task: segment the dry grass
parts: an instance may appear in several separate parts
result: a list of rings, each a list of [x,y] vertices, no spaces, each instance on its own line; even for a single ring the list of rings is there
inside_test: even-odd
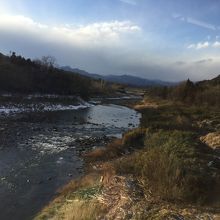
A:
[[[155,110],[160,107],[164,106],[168,106],[173,104],[173,102],[169,100],[165,100],[155,97],[151,97],[145,94],[145,96],[143,100],[143,101],[140,102],[133,107],[135,110],[140,111],[144,110],[145,109],[155,109]]]
[[[214,200],[213,196],[217,197],[217,187],[219,183],[217,171],[219,172],[218,163],[214,164],[215,167],[210,167],[206,165],[213,160],[212,152],[198,141],[194,133],[179,131],[161,131],[146,134],[146,136],[144,149],[131,155],[127,158],[123,157],[115,163],[116,170],[120,173],[131,174],[142,180],[143,186],[146,190],[150,189],[155,196],[170,201],[180,201],[192,203],[195,202],[200,202],[202,203]]]
[[[67,199],[65,200],[60,201],[59,206],[57,203],[57,199],[55,204],[55,202],[48,207],[43,210],[35,219],[36,220],[49,220],[47,219],[54,220],[94,220],[98,218],[103,212],[105,208],[104,206],[99,203],[96,199],[88,200],[78,199],[74,199],[70,200]]]
[[[146,129],[138,128],[124,134],[123,138],[121,139],[117,139],[110,143],[104,148],[98,148],[92,151],[85,154],[84,157],[88,163],[89,162],[106,161],[114,159],[123,155],[128,151],[132,151],[136,148],[138,147],[142,147],[144,143],[144,138],[146,131]]]
[[[220,149],[220,130],[219,132],[215,132],[209,133],[207,135],[200,137],[200,140],[205,143],[209,146],[214,149]]]
[[[123,147],[122,141],[121,139],[117,139],[115,140],[109,144],[104,148],[98,148],[92,151],[85,154],[84,157],[85,158],[87,162],[91,162],[96,161],[96,162],[101,160],[104,161],[110,160],[118,156],[122,155]]]
[[[123,146],[127,148],[129,148],[140,147],[144,145],[144,138],[146,133],[146,129],[140,128],[136,128],[138,129],[134,129],[124,134],[122,141]]]
[[[158,108],[159,104],[158,106],[158,102],[157,104],[156,102],[151,100],[146,100],[146,99],[144,100],[140,103],[136,104],[134,107],[134,109],[139,111],[147,108],[156,108],[154,109]]]
[[[68,192],[73,192],[82,188],[91,187],[89,186],[99,185],[100,181],[100,175],[97,173],[91,173],[87,175],[86,175],[81,178],[77,180],[74,180],[70,182],[62,188],[59,191],[60,196],[62,196],[64,197],[68,195],[70,193]]]
[[[101,187],[100,181],[101,177],[98,173],[90,173],[89,175],[85,175],[82,179],[72,181],[61,189],[59,191],[59,196],[54,200],[40,212],[38,216],[36,216],[35,220],[46,220],[51,219],[56,220],[60,219],[67,220],[91,220],[96,218],[102,211],[102,207],[97,208],[99,204],[93,199],[98,192]]]
[[[105,209],[105,205],[100,203],[97,198],[101,192],[103,187],[106,185],[108,185],[114,174],[115,176],[115,172],[112,166],[108,164],[102,164],[101,168],[95,172],[91,172],[88,174],[77,180],[72,181],[59,190],[59,196],[54,200],[39,213],[35,218],[35,220],[70,220],[92,220],[99,219],[99,216],[103,215]]]
[[[94,220],[98,218],[101,215],[102,211],[99,203],[95,200],[88,201],[80,200],[74,200],[76,201],[71,201],[64,204],[60,209],[58,213],[58,214],[51,218],[51,220]]]

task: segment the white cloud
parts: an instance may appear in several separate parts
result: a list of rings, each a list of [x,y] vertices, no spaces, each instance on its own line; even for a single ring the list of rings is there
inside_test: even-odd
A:
[[[215,41],[212,45],[212,47],[216,48],[220,48],[220,41]]]
[[[203,42],[199,42],[194,44],[190,44],[186,47],[189,49],[198,49],[196,50],[202,49],[211,48],[209,47],[216,48],[220,48],[220,41],[211,42],[207,41]]]
[[[30,18],[23,16],[0,15],[0,30],[5,30],[13,32],[24,32],[27,34],[35,34],[42,38],[54,41],[58,40],[60,41],[72,43],[81,46],[85,45],[86,46],[94,44],[95,45],[102,45],[114,43],[120,42],[121,39],[127,35],[136,33],[141,31],[141,28],[130,21],[116,21],[93,23],[85,25],[76,26],[72,25],[50,26],[36,22]]]
[[[118,66],[122,65],[122,63],[136,63],[136,58],[143,57],[143,47],[139,47],[142,44],[143,38],[141,27],[130,21],[119,21],[99,22],[83,25],[72,25],[68,24],[51,26],[37,22],[30,18],[19,15],[20,16],[4,15],[0,14],[0,52],[7,54],[10,51],[14,51],[23,56],[33,58],[40,57],[44,55],[52,55],[56,57],[60,65],[69,65],[89,71],[93,72],[110,74],[127,73],[120,70]],[[132,59],[128,58],[132,55]]]
[[[210,44],[209,43],[208,41],[204,42],[199,42],[196,47],[196,49],[201,49],[208,48]]]
[[[18,15],[19,16],[4,15],[0,15],[0,28],[11,28],[15,27],[15,28],[19,27],[26,28],[40,28],[47,27],[47,26],[33,21],[32,19],[24,16]]]
[[[210,45],[211,44],[207,41],[205,42],[199,42],[196,44],[191,44],[186,47],[189,49],[199,49],[197,50],[201,49],[204,49],[209,47]]]

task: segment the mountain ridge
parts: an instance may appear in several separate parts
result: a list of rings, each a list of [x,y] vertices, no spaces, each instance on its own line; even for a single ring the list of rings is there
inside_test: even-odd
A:
[[[88,72],[77,68],[73,68],[69,66],[61,66],[63,67],[59,67],[63,70],[75,73],[78,73],[82,75],[97,79],[101,79],[109,82],[122,84],[132,86],[144,87],[147,86],[170,86],[178,84],[178,82],[171,82],[159,80],[157,79],[153,80],[135,76],[133,75],[124,74],[122,75],[102,75]]]

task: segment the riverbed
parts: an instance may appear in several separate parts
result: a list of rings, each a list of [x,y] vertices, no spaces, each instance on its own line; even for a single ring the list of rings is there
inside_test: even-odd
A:
[[[17,111],[17,113],[1,116],[0,133],[0,219],[5,220],[23,220],[30,219],[56,195],[57,190],[73,178],[77,178],[83,175],[84,162],[81,156],[83,153],[92,149],[105,146],[114,137],[120,137],[125,131],[139,126],[140,114],[133,110],[123,106],[110,104],[94,104],[94,103],[84,108],[72,108],[56,109],[53,111]]]

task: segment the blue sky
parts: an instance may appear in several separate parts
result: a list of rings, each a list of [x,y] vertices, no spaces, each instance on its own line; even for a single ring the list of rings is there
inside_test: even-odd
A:
[[[118,0],[14,0],[0,0],[0,52],[7,53],[14,51],[26,57],[36,58],[45,55],[51,55],[55,56],[59,65],[68,65],[101,74],[130,74],[152,79],[158,79],[175,81],[189,78],[193,80],[212,78],[219,74],[220,62],[220,1],[215,0]]]

